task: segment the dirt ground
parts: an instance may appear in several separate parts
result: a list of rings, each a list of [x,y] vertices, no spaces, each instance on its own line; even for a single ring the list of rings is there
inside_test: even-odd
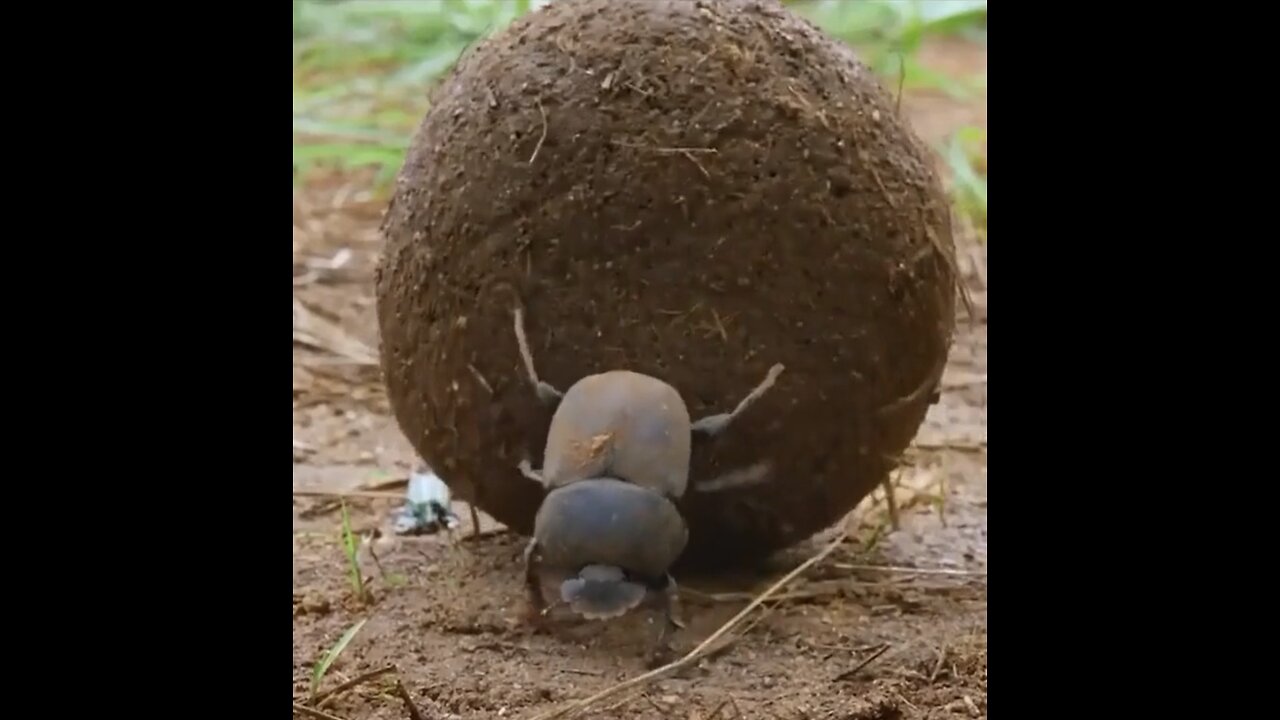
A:
[[[349,500],[353,526],[364,533],[383,526],[399,500],[414,454],[390,417],[378,378],[372,284],[382,206],[361,177],[331,177],[294,194],[294,703],[307,702],[314,665],[355,622],[368,619],[319,685],[321,692],[392,663],[399,669],[334,696],[322,710],[341,719],[410,717],[393,689],[398,676],[425,718],[530,718],[644,672],[654,614],[638,613],[607,625],[556,619],[548,630],[535,632],[525,624],[520,557],[524,541],[482,516],[480,536],[472,537],[466,505],[455,504],[464,525],[453,534],[375,543],[360,553],[373,600],[364,604],[355,599],[340,537],[340,515],[332,498],[310,494],[356,490],[390,497]],[[962,232],[957,239],[962,273],[976,310],[972,320],[962,307],[941,402],[932,408],[897,483],[900,529],[892,530],[882,495],[876,493],[851,515],[857,542],[848,542],[748,618],[744,635],[682,673],[604,701],[585,718],[757,718],[874,720],[987,716],[986,609],[986,250]],[[673,639],[676,652],[686,653],[744,607],[755,596],[829,540],[835,529],[780,554],[749,577],[680,577],[687,624]],[[965,104],[938,94],[916,92],[902,102],[919,133],[936,144],[962,124],[986,126],[986,96]],[[986,48],[953,40],[929,46],[921,59],[932,67],[963,76],[986,72]]]

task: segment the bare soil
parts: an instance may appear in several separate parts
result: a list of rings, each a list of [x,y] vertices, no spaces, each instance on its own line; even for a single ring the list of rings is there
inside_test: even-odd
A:
[[[392,420],[378,374],[372,280],[383,201],[373,196],[364,177],[336,176],[315,182],[295,195],[294,544],[294,703],[308,703],[313,666],[349,627],[368,620],[320,683],[321,692],[391,663],[399,670],[337,694],[322,710],[343,719],[410,717],[392,688],[397,676],[425,718],[530,718],[641,673],[654,614],[640,613],[605,625],[558,618],[541,634],[524,625],[520,554],[524,540],[484,515],[474,538],[466,505],[455,503],[464,525],[454,535],[375,542],[360,552],[372,600],[356,600],[340,540],[340,515],[331,498],[298,493],[355,490],[400,494],[415,455]],[[939,404],[932,407],[910,450],[910,464],[897,479],[900,529],[892,530],[881,494],[875,493],[853,513],[855,542],[847,543],[747,620],[749,632],[684,673],[608,700],[584,716],[599,718],[825,718],[849,720],[986,716],[986,250],[961,234],[957,238],[961,276],[975,302],[975,319],[962,309]],[[826,543],[832,530],[779,554],[761,567],[730,576],[680,575],[688,627],[674,636],[676,652],[689,651],[776,579]],[[903,107],[924,139],[935,144],[961,124],[985,124],[985,96],[966,104],[933,93],[904,97]],[[930,46],[923,59],[933,67],[961,77],[985,72],[986,50],[955,41]],[[397,499],[350,499],[353,525],[363,533],[383,526]]]

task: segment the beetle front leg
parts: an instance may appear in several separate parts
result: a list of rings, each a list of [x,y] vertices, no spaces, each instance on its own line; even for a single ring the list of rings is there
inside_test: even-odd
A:
[[[682,629],[686,627],[680,602],[678,587],[673,577],[669,573],[665,579],[665,586],[662,591],[664,616],[668,625],[677,629]]]
[[[653,645],[648,652],[647,663],[650,668],[658,667],[669,662],[673,654],[673,649],[669,638],[675,629],[684,629],[686,626],[681,613],[677,583],[668,573],[663,580],[663,587],[659,590],[662,619],[656,638]]]

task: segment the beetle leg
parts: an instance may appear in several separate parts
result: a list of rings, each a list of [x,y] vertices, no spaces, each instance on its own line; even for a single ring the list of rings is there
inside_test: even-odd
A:
[[[669,635],[676,629],[682,629],[686,627],[681,615],[678,593],[678,588],[674,579],[668,573],[663,580],[663,586],[659,589],[662,614],[662,619],[655,642],[648,654],[647,662],[650,668],[657,667],[667,663],[672,655],[672,648],[669,642]]]
[[[702,418],[692,424],[692,431],[714,436],[720,433],[737,417],[741,414],[773,386],[777,379],[784,369],[783,364],[779,363],[772,366],[763,380],[729,413],[720,413]]]
[[[530,540],[524,551],[525,581],[529,604],[530,619],[537,623],[542,618],[546,608],[546,603],[542,591],[540,579],[541,554],[536,538]]]
[[[539,400],[545,404],[555,406],[563,397],[563,393],[550,384],[543,381],[538,377],[525,331],[523,316],[523,309],[518,307],[513,310],[515,332],[521,357],[530,381],[533,385]]]
[[[523,476],[540,484],[545,483],[541,472],[533,469],[531,463],[528,459],[522,459],[518,465],[518,468]]]
[[[900,517],[896,502],[895,489],[890,477],[887,476],[882,480],[881,485],[886,495],[886,503],[890,518],[892,530],[900,530]]]
[[[662,603],[664,618],[668,628],[684,629],[686,626],[683,620],[677,583],[669,573],[664,577],[664,585],[662,589]]]

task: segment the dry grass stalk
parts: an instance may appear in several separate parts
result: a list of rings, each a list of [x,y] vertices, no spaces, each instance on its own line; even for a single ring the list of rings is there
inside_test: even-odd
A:
[[[351,336],[335,323],[319,316],[304,305],[299,299],[294,298],[293,337],[294,342],[341,357],[357,365],[377,366],[379,362],[377,354],[363,342]]]

